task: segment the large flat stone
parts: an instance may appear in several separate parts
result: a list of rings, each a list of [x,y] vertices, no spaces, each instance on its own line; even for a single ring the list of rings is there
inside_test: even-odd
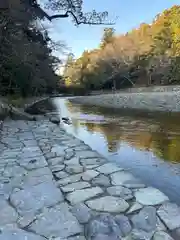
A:
[[[66,149],[65,152],[65,160],[70,160],[73,156],[74,158],[75,153],[76,152],[72,149]]]
[[[14,209],[14,208],[11,207],[6,200],[2,199],[0,199],[0,226],[2,226],[8,224],[14,223],[16,222],[18,218],[18,214],[17,213]]]
[[[169,200],[169,198],[157,189],[150,187],[146,188],[139,189],[139,190],[135,192],[135,195],[136,201],[140,203],[140,204],[147,205],[156,205],[164,203],[164,202]]]
[[[87,188],[92,186],[87,182],[74,182],[76,183],[72,183],[62,187],[61,188],[63,192],[71,192],[82,189]]]
[[[167,228],[158,216],[157,217],[157,221],[156,228],[157,226],[157,231],[167,231]]]
[[[131,173],[123,171],[119,171],[121,172],[116,172],[112,174],[111,175],[112,184],[115,185],[123,185],[126,181],[131,180],[131,181],[135,181],[137,180]]]
[[[79,157],[74,157],[69,160],[64,161],[64,164],[69,165],[79,165]]]
[[[89,224],[87,225],[87,229],[88,239],[98,239],[99,237],[99,235],[103,235],[103,237],[107,236],[111,236],[115,234],[116,235],[121,236],[121,232],[119,228],[112,215],[108,214],[103,214],[105,215],[100,215],[96,217],[97,218],[91,220]],[[102,240],[105,238],[99,238]]]
[[[11,178],[18,176],[16,175],[20,176],[24,176],[22,175],[27,174],[27,171],[22,167],[15,165],[10,165],[12,166],[8,166],[4,169],[3,174],[4,177]]]
[[[153,231],[149,232],[144,231],[140,229],[133,229],[130,235],[130,236],[127,237],[127,240],[152,240],[153,235],[154,233]]]
[[[46,168],[40,168],[33,170],[29,171],[24,177],[22,181],[22,185],[24,189],[26,187],[28,186],[39,185],[37,184],[48,182],[52,182],[53,178],[52,174],[49,168],[45,167]]]
[[[133,202],[133,204],[130,208],[127,213],[129,214],[137,211],[143,208],[143,205],[140,204],[135,202],[134,204]]]
[[[46,159],[49,160],[58,156],[56,154],[55,152],[48,152],[44,154]],[[63,157],[62,155],[61,157]]]
[[[56,172],[58,172],[64,169],[65,167],[65,165],[63,164],[59,164],[55,166],[51,166],[50,168],[53,173]]]
[[[32,223],[29,228],[29,230],[30,230],[49,239],[53,238],[66,238],[82,232],[82,229],[80,225],[75,217],[69,210],[68,206],[67,205],[63,203],[53,208],[45,208],[42,214],[38,215],[37,220]]]
[[[18,159],[17,158],[17,162],[18,162],[20,166],[24,167],[29,170],[40,168],[43,168],[47,166],[47,163],[43,155],[39,156],[34,156],[33,158],[33,155],[30,159],[30,157],[25,158],[27,157],[22,157]]]
[[[119,167],[112,163],[106,163],[106,164],[99,166],[101,167],[99,167],[95,169],[101,173],[105,174],[109,174],[123,170],[123,169]]]
[[[165,203],[158,209],[157,213],[160,218],[164,223],[170,230],[173,230],[180,227],[180,207],[173,203],[171,203],[167,202],[169,203]]]
[[[165,232],[161,231],[159,231],[155,233],[153,237],[153,240],[173,240],[173,238]]]
[[[59,171],[61,172],[54,172],[53,175],[58,179],[63,179],[69,177],[69,174],[64,171]]]
[[[20,229],[4,229],[6,230],[1,230],[0,239],[1,240],[46,240],[46,238],[40,236],[33,233],[28,232]]]
[[[122,214],[120,215],[116,215],[115,218],[114,218],[121,231],[121,235],[124,237],[126,237],[130,233],[132,229],[131,224],[127,216],[126,216]]]
[[[130,189],[120,186],[114,186],[107,188],[107,191],[110,195],[115,196],[119,196],[119,197],[124,199],[127,200],[131,199],[133,198],[132,191]]]
[[[39,147],[35,146],[36,147],[31,147],[27,146],[29,147],[24,147],[22,150],[20,155],[18,156],[23,159],[24,158],[35,158],[41,156],[42,154],[41,149],[40,151]]]
[[[64,163],[64,157],[60,156],[56,157],[48,159],[48,163],[50,166],[51,167],[58,166]]]
[[[94,178],[99,175],[99,172],[98,172],[94,170],[89,170],[85,171],[82,175],[82,179],[86,181],[90,181]]]
[[[93,169],[98,167],[100,165],[98,164],[93,164],[91,165],[87,165],[83,167],[86,169]]]
[[[75,174],[77,175],[73,175],[60,180],[56,183],[59,183],[57,184],[61,186],[66,185],[70,183],[76,182],[80,181],[80,180],[82,176],[82,174]]]
[[[148,207],[145,207],[137,214],[132,217],[131,220],[135,229],[139,229],[148,232],[157,230],[156,229],[157,218],[156,215],[156,210],[155,208],[151,206],[146,206]]]
[[[145,188],[147,186],[138,179],[135,180],[128,180],[123,183],[123,186],[128,188],[133,189]]]
[[[56,145],[52,147],[51,152],[56,154],[58,156],[65,156],[65,151],[64,151],[66,148],[67,147]]]
[[[80,203],[75,205],[74,205],[71,210],[71,211],[76,218],[77,218],[79,222],[83,224],[88,222],[90,220],[91,216],[91,211],[84,203]]]
[[[54,205],[58,203],[59,202],[63,201],[63,196],[60,190],[57,187],[56,189],[55,185],[51,182],[47,183],[43,183],[38,185],[26,187],[25,189],[17,191],[15,191],[11,194],[10,199],[11,204],[13,205],[22,216],[25,215],[34,213],[35,214],[36,212],[44,207],[49,207]]]
[[[111,214],[104,213],[97,216],[97,217],[91,220],[87,226],[87,231],[88,239],[104,240],[108,239],[109,240],[116,240],[125,239],[121,237],[123,237],[127,236],[130,232],[131,230],[131,226],[129,221],[127,217],[123,215],[118,215],[115,217]]]
[[[67,166],[65,170],[67,170],[65,171],[71,174],[73,174],[82,173],[84,171],[84,167],[80,165],[71,165]]]
[[[77,204],[78,203],[83,202],[89,199],[90,198],[97,196],[99,194],[103,193],[103,190],[99,187],[93,187],[91,188],[83,189],[74,191],[74,192],[68,194],[67,197],[66,197],[69,202],[73,205]]]
[[[94,185],[96,185],[106,187],[110,186],[110,181],[109,177],[102,174],[98,175],[97,177],[93,178],[92,183]]]
[[[90,200],[86,202],[89,208],[90,208],[97,211],[108,212],[112,212],[110,213],[117,212],[124,212],[128,209],[129,205],[124,199],[119,198],[111,196],[107,196],[99,198],[92,200]]]

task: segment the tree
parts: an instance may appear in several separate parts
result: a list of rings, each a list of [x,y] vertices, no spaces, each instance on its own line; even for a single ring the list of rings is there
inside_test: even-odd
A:
[[[113,28],[105,28],[104,31],[100,46],[100,48],[103,48],[101,49],[105,48],[106,45],[113,42],[114,41],[114,37],[115,29]]]
[[[142,23],[137,29],[133,29],[124,35],[114,35],[115,32],[113,28],[105,28],[98,49],[93,49],[85,54],[83,53],[81,57],[74,62],[77,64],[71,64],[71,74],[69,74],[71,81],[76,78],[76,84],[82,85],[91,89],[107,88],[109,89],[113,86],[119,88],[129,85],[131,86],[134,84],[138,85],[167,84],[177,84],[180,80],[180,37],[179,39],[180,31],[180,6],[176,5],[171,8],[164,11],[156,17],[151,24]]]
[[[91,12],[84,13],[82,9],[83,4],[83,0],[47,0],[46,8],[55,11],[63,12],[64,13],[57,14],[50,16],[41,6],[38,1],[39,0],[25,0],[24,2],[28,10],[35,14],[37,17],[42,18],[47,18],[50,22],[54,19],[61,18],[65,18],[72,17],[73,22],[77,25],[84,24],[96,25],[103,24],[110,25],[114,24],[113,22],[109,22],[107,19],[108,15],[108,11],[102,12],[97,12],[94,10]],[[2,1],[0,4],[0,9],[8,9],[10,4],[11,0],[4,1],[0,0]]]
[[[0,85],[0,94],[7,94],[18,93],[24,96],[31,94],[37,94],[44,93],[55,88],[59,77],[58,78],[54,72],[60,60],[53,56],[51,50],[48,45],[49,45],[50,39],[47,32],[42,33],[34,24],[35,18],[33,12],[27,12],[26,5],[17,0],[9,0],[9,8],[1,10],[0,21],[1,22],[0,29],[1,32],[0,37]]]

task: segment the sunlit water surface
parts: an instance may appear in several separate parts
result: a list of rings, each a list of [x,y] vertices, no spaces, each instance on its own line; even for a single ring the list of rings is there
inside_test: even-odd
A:
[[[168,195],[170,199],[180,204],[180,114],[173,115],[152,113],[148,114],[134,113],[131,111],[125,113],[119,110],[107,109],[73,104],[66,99],[58,98],[54,100],[58,111],[61,117],[68,117],[72,120],[72,125],[62,124],[67,131],[87,143],[92,149],[96,150],[111,161],[115,162],[125,169],[127,169],[142,180],[149,185],[156,187]]]

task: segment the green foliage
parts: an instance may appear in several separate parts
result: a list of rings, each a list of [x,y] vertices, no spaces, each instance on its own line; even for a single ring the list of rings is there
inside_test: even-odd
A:
[[[115,85],[118,88],[135,84],[137,85],[168,84],[176,84],[180,83],[180,12],[180,6],[176,5],[171,8],[166,10],[157,16],[156,17],[152,24],[141,24],[138,29],[134,29],[126,34],[118,36],[114,34],[115,32],[113,28],[105,28],[99,48],[84,52],[81,57],[73,61],[67,65],[65,71],[68,78],[68,86],[82,86],[91,90],[103,88],[110,88]]]

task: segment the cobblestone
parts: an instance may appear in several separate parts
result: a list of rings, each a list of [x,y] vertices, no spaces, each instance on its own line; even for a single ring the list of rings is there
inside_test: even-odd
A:
[[[177,205],[170,203],[168,197],[156,189],[147,186],[131,174],[103,157],[81,141],[66,133],[61,127],[46,120],[40,120],[36,122],[16,121],[16,122],[8,120],[3,123],[2,130],[2,142],[6,142],[0,152],[0,240],[102,240],[137,240],[141,239],[152,240],[159,240],[163,239],[172,240],[171,231],[175,231],[180,228],[180,209]]]

